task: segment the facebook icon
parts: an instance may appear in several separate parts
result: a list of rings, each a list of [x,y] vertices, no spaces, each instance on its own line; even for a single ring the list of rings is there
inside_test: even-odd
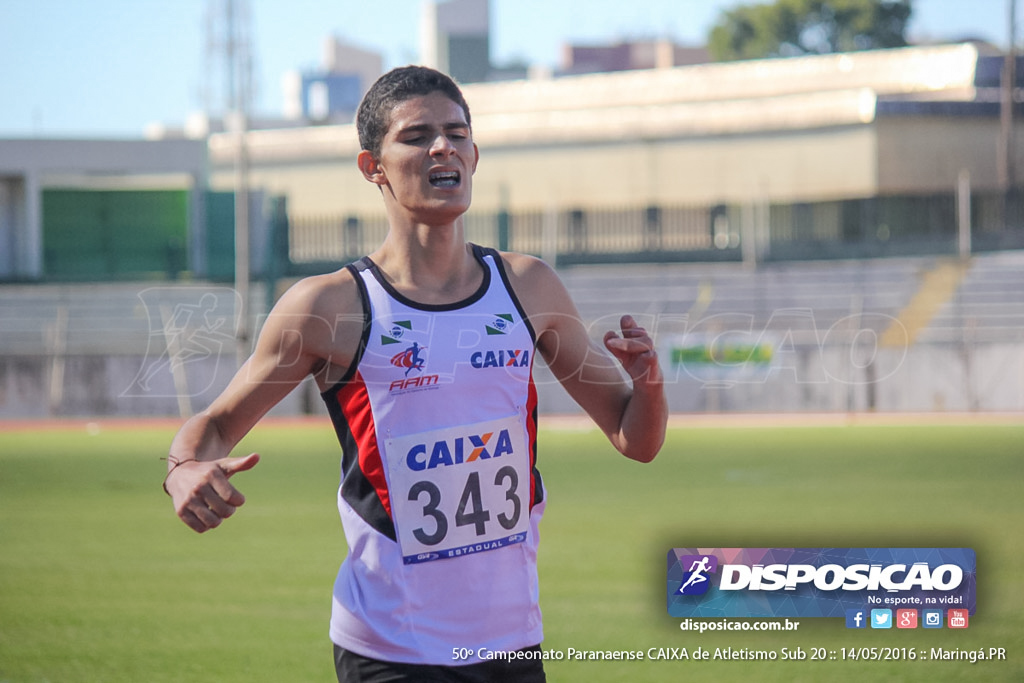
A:
[[[866,611],[862,609],[846,609],[846,627],[859,629],[867,627],[867,622]]]

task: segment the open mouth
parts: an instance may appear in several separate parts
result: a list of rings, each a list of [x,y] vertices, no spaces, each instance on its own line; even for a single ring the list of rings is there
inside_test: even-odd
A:
[[[432,186],[440,188],[453,188],[458,186],[462,177],[459,172],[454,170],[432,171],[429,176],[429,181]]]

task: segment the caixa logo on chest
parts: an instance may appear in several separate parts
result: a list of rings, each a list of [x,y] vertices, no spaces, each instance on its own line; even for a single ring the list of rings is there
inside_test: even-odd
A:
[[[529,367],[530,351],[526,349],[511,350],[503,349],[479,351],[473,353],[470,358],[470,362],[473,368],[479,369],[505,367]]]
[[[456,437],[452,439],[414,445],[408,452],[406,458],[407,466],[414,471],[422,471],[438,467],[456,465],[480,460],[500,457],[513,453],[512,443],[508,428],[499,431]]]

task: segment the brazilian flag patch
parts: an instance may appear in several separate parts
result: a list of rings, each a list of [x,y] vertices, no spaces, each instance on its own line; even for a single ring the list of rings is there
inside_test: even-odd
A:
[[[486,331],[488,335],[505,335],[514,322],[513,314],[496,314],[494,321],[486,326]]]
[[[381,335],[381,344],[385,345],[401,343],[401,340],[406,331],[412,331],[412,322],[407,320],[405,321],[395,321],[389,331],[389,335]]]

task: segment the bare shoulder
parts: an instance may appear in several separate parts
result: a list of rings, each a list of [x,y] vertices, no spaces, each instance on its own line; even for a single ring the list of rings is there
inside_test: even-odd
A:
[[[268,317],[261,334],[261,341],[278,357],[288,356],[305,359],[303,363],[323,387],[329,386],[345,374],[357,353],[365,321],[365,313],[358,283],[346,268],[334,272],[305,278],[295,283],[281,296]]]
[[[539,277],[546,278],[550,277],[558,279],[556,273],[546,262],[539,258],[526,254],[515,252],[499,252],[506,270],[511,277],[517,280]]]
[[[566,288],[553,268],[543,260],[530,255],[512,252],[502,252],[501,256],[512,287],[532,324],[539,334],[557,324],[567,317],[576,318],[578,314]]]
[[[552,296],[557,296],[565,292],[565,288],[554,269],[541,259],[530,255],[512,252],[502,252],[501,256],[511,284],[516,293],[524,303],[535,297],[546,298]]]
[[[363,312],[359,288],[352,274],[346,268],[333,272],[304,278],[295,283],[284,293],[273,309],[276,314],[299,315],[334,318],[339,315],[344,316],[361,316]]]

